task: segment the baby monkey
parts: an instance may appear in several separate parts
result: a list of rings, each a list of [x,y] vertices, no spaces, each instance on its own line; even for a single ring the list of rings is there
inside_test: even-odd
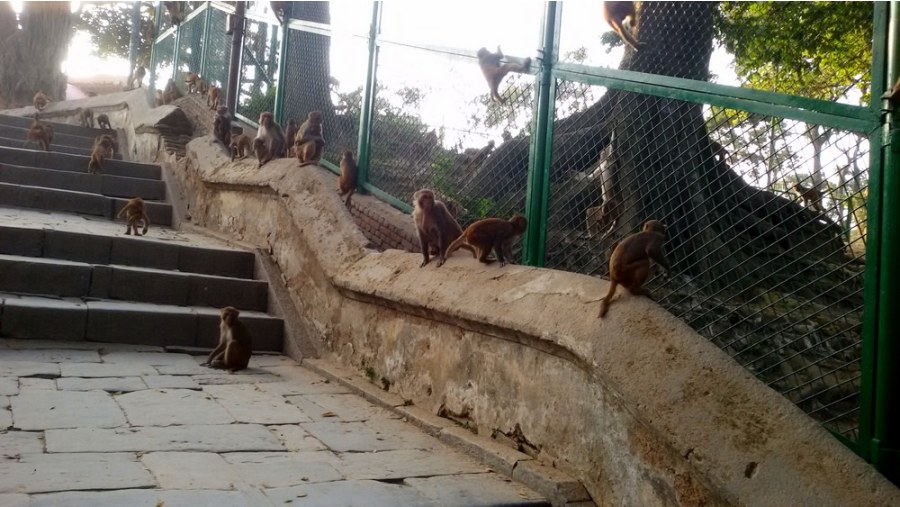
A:
[[[530,67],[531,59],[527,58],[521,63],[508,62],[502,65],[500,63],[504,56],[499,46],[496,53],[492,53],[486,48],[482,47],[477,52],[478,61],[483,74],[489,85],[492,99],[505,104],[505,99],[499,94],[498,89],[500,83],[509,72],[527,72]]]
[[[97,115],[97,123],[99,128],[105,130],[112,130],[112,129],[108,115],[104,114]]]
[[[252,151],[252,142],[248,135],[243,134],[232,137],[231,148],[231,160],[233,161],[237,158],[243,159]]]
[[[825,212],[822,203],[822,193],[814,186],[810,187],[806,187],[799,183],[797,183],[791,187],[799,196],[802,199],[804,206],[820,212]]]
[[[245,325],[238,320],[239,310],[231,306],[221,309],[220,336],[218,345],[210,354],[204,366],[225,369],[232,373],[239,370],[247,368],[252,352],[252,340],[249,331]]]
[[[512,262],[512,242],[524,233],[527,227],[527,219],[521,215],[515,215],[508,220],[496,218],[489,218],[478,221],[468,226],[459,238],[453,241],[447,250],[447,257],[464,244],[472,245],[477,253],[473,252],[480,262],[488,264],[494,262],[488,256],[492,249],[503,267],[507,264],[507,259]]]
[[[150,222],[145,210],[144,199],[137,197],[130,199],[117,215],[117,218],[122,218],[123,214],[127,222],[126,235],[131,235],[132,228],[134,231],[134,235],[138,236],[142,235],[146,235]],[[138,233],[138,223],[143,221],[142,233]]]
[[[357,183],[357,164],[354,158],[352,151],[346,149],[342,154],[342,158],[340,164],[340,176],[338,182],[338,192],[342,198],[346,194],[345,206],[349,209],[351,205],[351,198],[356,189]]]
[[[665,239],[665,225],[656,220],[648,220],[643,227],[642,232],[629,235],[615,245],[610,260],[609,268],[610,274],[610,287],[606,296],[601,299],[599,317],[604,318],[618,285],[623,285],[632,295],[641,295],[651,298],[651,293],[642,287],[649,276],[651,259],[665,269],[670,271],[670,267],[664,255],[663,246]]]
[[[36,110],[41,111],[46,107],[49,102],[48,98],[42,91],[38,91],[33,98],[33,105]]]

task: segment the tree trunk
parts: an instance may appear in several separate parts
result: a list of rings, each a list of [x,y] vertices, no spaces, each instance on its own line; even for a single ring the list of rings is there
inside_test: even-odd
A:
[[[24,2],[20,16],[21,31],[16,26],[16,18],[10,2],[0,2],[0,107],[9,108],[30,105],[36,91],[42,91],[52,100],[65,100],[66,76],[60,71],[60,66],[67,53],[71,34],[72,18],[69,2]]]

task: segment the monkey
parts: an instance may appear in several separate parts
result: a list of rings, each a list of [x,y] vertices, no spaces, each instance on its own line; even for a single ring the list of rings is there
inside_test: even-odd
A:
[[[600,301],[599,317],[604,318],[618,285],[623,285],[632,295],[643,295],[650,299],[651,295],[647,289],[642,288],[650,273],[650,263],[651,259],[668,271],[670,267],[663,252],[663,244],[665,240],[665,225],[656,220],[649,220],[643,225],[642,232],[629,235],[614,245],[609,264],[610,278],[610,285],[608,293]]]
[[[900,78],[898,80],[892,88],[892,89],[884,93],[881,98],[893,102],[900,98]]]
[[[285,131],[286,142],[287,146],[284,155],[285,158],[294,156],[294,152],[293,147],[296,140],[296,135],[299,129],[296,120],[292,119],[288,119]]]
[[[149,216],[146,214],[144,200],[140,196],[129,200],[117,214],[117,218],[122,218],[124,214],[127,221],[126,235],[130,235],[133,228],[135,236],[146,235],[150,224]],[[143,222],[142,234],[138,232],[138,222]]]
[[[90,174],[96,174],[102,170],[102,166],[108,152],[108,148],[102,143],[95,143],[91,153],[88,168]]]
[[[219,106],[220,88],[216,86],[210,86],[208,91],[207,98],[207,106],[212,110],[216,110]]]
[[[494,262],[488,256],[492,249],[500,263],[501,267],[507,265],[507,259],[512,262],[512,244],[515,239],[523,234],[528,225],[525,217],[521,215],[515,215],[508,220],[493,218],[482,219],[468,226],[458,238],[451,243],[445,255],[449,256],[464,244],[471,245],[477,252],[473,252],[473,256],[477,257],[480,262],[487,264]]]
[[[176,26],[181,24],[182,20],[181,9],[181,2],[172,1],[163,3],[171,19],[172,25]]]
[[[279,23],[279,25],[284,25],[285,18],[285,14],[288,3],[281,1],[270,1],[270,6],[272,11]]]
[[[624,41],[636,51],[644,48],[645,44],[636,40],[630,31],[633,30],[636,22],[636,11],[634,3],[629,1],[603,1],[603,16],[605,20],[619,36]],[[623,25],[627,25],[627,31]]]
[[[182,96],[180,91],[175,84],[174,79],[169,79],[165,87],[163,94],[163,100],[164,104],[169,104]]]
[[[231,119],[228,110],[225,106],[219,106],[213,123],[213,130],[215,138],[227,148],[225,149],[230,149],[231,145]]]
[[[156,90],[156,104],[155,102],[156,107],[158,107],[164,105],[164,101],[163,92],[160,90]]]
[[[248,328],[238,320],[239,310],[231,306],[221,309],[220,339],[216,348],[211,352],[203,366],[228,370],[230,373],[247,368],[252,352],[252,339]]]
[[[498,91],[499,84],[509,72],[527,72],[530,67],[531,61],[531,57],[527,58],[521,63],[508,62],[502,65],[499,63],[504,56],[499,46],[496,53],[492,53],[485,47],[480,48],[477,53],[479,65],[489,85],[492,99],[505,104],[505,99],[501,97]]]
[[[198,79],[197,83],[197,87],[199,95],[204,96],[208,95],[209,87],[209,83],[205,80],[201,78],[202,79]]]
[[[112,130],[108,115],[104,114],[97,115],[97,124],[100,129],[107,130]]]
[[[94,128],[94,119],[93,112],[90,108],[86,108],[79,111],[79,121],[81,126],[83,127]]]
[[[43,150],[50,151],[50,147],[53,137],[53,128],[46,124],[40,123],[37,113],[36,114],[30,127],[26,134],[26,140],[22,148],[27,148],[34,143],[38,143]]]
[[[48,98],[42,91],[38,91],[33,98],[33,104],[34,108],[38,111],[42,111],[46,107],[49,102]]]
[[[198,81],[201,77],[196,73],[192,72],[188,72],[185,77],[184,81],[187,86],[187,94],[198,93]]]
[[[324,139],[323,118],[323,114],[318,111],[313,111],[308,113],[307,118],[300,126],[293,140],[295,142],[307,136],[307,132],[310,126],[317,123],[320,127],[318,135]]]
[[[338,193],[342,198],[346,193],[345,207],[351,208],[351,198],[356,189],[357,181],[357,175],[358,167],[353,155],[353,151],[345,150],[342,154],[340,165],[340,176],[338,180]]]
[[[325,141],[321,135],[322,124],[318,123],[311,123],[306,130],[306,136],[298,139],[295,143],[295,152],[297,157],[300,162],[300,167],[302,167],[316,163],[320,161],[324,150]]]
[[[106,157],[111,159],[114,155],[118,150],[118,141],[111,136],[107,134],[103,134],[95,138],[94,146],[102,146],[106,151]]]
[[[820,190],[814,186],[810,187],[806,187],[799,183],[797,183],[791,187],[799,196],[802,199],[804,206],[820,212],[825,212],[822,203],[822,194]]]
[[[261,168],[264,162],[263,161],[268,155],[268,151],[266,147],[265,139],[261,138],[255,138],[253,142],[253,151],[258,161],[257,169]]]
[[[131,81],[129,83],[129,87],[134,88],[142,88],[142,82],[146,74],[146,69],[143,65],[139,65],[134,71]],[[136,81],[137,86],[133,86]]]
[[[275,157],[279,157],[284,153],[286,143],[283,131],[279,125],[274,121],[274,115],[270,112],[262,112],[259,118],[259,128],[257,137],[265,140],[266,153],[264,159],[260,160],[260,167]]]
[[[437,246],[438,266],[442,266],[446,259],[447,250],[451,243],[462,235],[462,229],[447,209],[443,202],[435,199],[433,190],[422,189],[415,192],[413,199],[414,208],[412,216],[417,229],[423,256],[423,261],[419,267],[424,267],[429,261],[430,246]],[[464,243],[461,247],[475,253],[475,249],[470,245]]]
[[[244,159],[251,151],[252,147],[252,142],[248,135],[241,134],[236,136],[232,137],[231,147],[232,161],[236,158]]]

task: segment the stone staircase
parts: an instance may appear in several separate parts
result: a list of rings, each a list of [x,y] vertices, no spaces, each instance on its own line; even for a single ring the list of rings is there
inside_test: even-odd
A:
[[[166,202],[166,186],[159,166],[118,160],[107,160],[100,176],[87,173],[88,154],[99,129],[52,123],[55,133],[50,152],[21,148],[30,119],[0,115],[0,314],[0,337],[33,339],[82,340],[176,347],[213,347],[218,339],[218,308],[231,305],[242,310],[241,317],[253,334],[255,350],[282,351],[283,320],[268,315],[268,288],[265,282],[254,280],[255,262],[253,253],[232,248],[205,236],[168,229],[172,222],[172,206]],[[143,197],[152,223],[147,237],[124,236],[125,224],[112,219],[129,198]]]

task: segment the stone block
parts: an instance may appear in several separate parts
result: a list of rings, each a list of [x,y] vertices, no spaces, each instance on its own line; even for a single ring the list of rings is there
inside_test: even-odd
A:
[[[513,470],[518,462],[532,460],[529,456],[489,438],[476,435],[466,429],[457,426],[444,428],[439,435],[440,440],[463,451],[489,466],[494,470],[508,476],[512,476]]]
[[[11,400],[12,411],[16,427],[23,430],[42,430],[46,429],[94,427],[99,428],[113,428],[127,424],[125,416],[108,393],[97,391],[80,392],[76,391],[54,391],[30,390],[22,392]]]
[[[283,347],[283,323],[281,319],[257,312],[241,312],[240,319],[251,333],[253,350],[260,351],[281,351]],[[219,334],[220,312],[216,309],[197,307],[195,309],[198,315],[197,345],[202,347],[213,348],[218,344]]]
[[[76,233],[54,230],[45,231],[43,256],[49,258],[64,259],[95,264],[106,264],[110,263],[111,237],[93,236],[88,234]]]
[[[112,282],[112,274],[113,268],[107,265],[93,265],[90,287],[88,295],[93,298],[109,299],[110,295],[110,291]]]
[[[343,422],[364,421],[372,419],[398,418],[398,414],[373,404],[356,394],[308,394],[304,395],[295,395],[285,397],[290,403],[298,407],[314,421],[339,421]]]
[[[276,435],[289,451],[298,452],[319,451],[327,449],[325,445],[316,439],[298,425],[271,425],[267,428],[275,435]]]
[[[44,236],[44,231],[40,229],[34,229],[11,227],[0,227],[0,254],[39,257],[42,255]]]
[[[202,389],[214,398],[236,421],[244,423],[273,424],[290,424],[304,422],[308,422],[312,419],[295,406],[288,403],[284,397],[258,390],[254,384],[240,384],[238,385],[212,385],[206,386]]]
[[[262,281],[230,278],[214,276],[191,275],[189,305],[206,306],[217,308],[232,306],[242,310],[249,310],[263,312],[267,311],[268,295],[267,283]]]
[[[197,316],[189,308],[99,301],[88,303],[88,318],[86,335],[90,340],[103,342],[152,344],[160,346],[175,345],[193,345],[196,338]]]
[[[442,447],[437,440],[419,431],[415,427],[393,419],[375,419],[364,422],[352,422],[346,423],[334,421],[315,422],[300,424],[303,428],[331,449],[340,452],[369,452],[402,449],[434,449]]]
[[[193,390],[179,389],[159,389],[138,391],[117,396],[116,400],[125,412],[130,423],[134,426],[151,426],[229,424],[235,422],[235,418],[206,393]]]
[[[484,474],[476,474],[454,475],[406,479],[404,483],[415,489],[438,505],[445,507],[456,507],[545,506],[549,507],[550,503],[539,494],[496,474],[488,473]]]
[[[4,183],[0,183],[0,201],[3,205],[73,213],[79,213],[97,216],[107,216],[105,210],[107,203],[106,198],[97,194],[19,185]]]
[[[0,455],[1,461],[8,459],[17,459],[20,455],[29,454],[39,454],[43,452],[44,446],[41,432],[33,431],[9,431],[4,433],[0,433]],[[4,505],[1,501],[0,505]]]
[[[328,482],[342,479],[341,475],[335,468],[339,461],[336,455],[329,451],[301,452],[270,452],[230,453],[224,456],[241,480],[252,487],[269,488],[285,487],[307,483]]]
[[[148,388],[140,377],[118,377],[96,378],[85,378],[71,377],[69,378],[60,378],[57,382],[57,389],[65,391],[87,391],[100,390],[110,392],[126,392],[142,390]]]
[[[161,389],[165,388],[178,389],[190,389],[199,390],[202,386],[189,376],[175,375],[149,375],[142,378],[147,387],[151,389]]]
[[[227,490],[242,482],[242,478],[236,474],[234,469],[218,454],[201,452],[153,452],[142,455],[141,460],[158,481],[160,488],[187,490],[194,489]]]
[[[81,297],[87,294],[91,278],[91,265],[67,261],[0,255],[0,290],[4,291],[33,294],[45,294],[60,297]]]
[[[555,504],[563,504],[582,501],[591,500],[589,493],[581,483],[560,470],[531,461],[520,461],[515,467],[512,475],[513,479],[526,485],[543,495]]]
[[[178,247],[173,245],[143,237],[139,238],[123,235],[112,238],[111,245],[110,263],[114,264],[171,270],[178,269]],[[125,224],[121,225],[124,233]]]
[[[80,453],[76,454],[35,454],[23,455],[18,462],[0,462],[0,493],[19,492],[34,493],[65,490],[95,490],[155,487],[156,483],[133,454],[117,453],[98,454],[94,453]]]
[[[255,270],[255,261],[253,252],[204,248],[189,246],[181,246],[179,250],[178,269],[183,272],[188,272],[249,279],[253,279]]]
[[[146,427],[122,428],[114,429],[84,428],[61,430],[49,430],[45,432],[46,447],[47,453],[73,452],[170,451],[202,451],[222,453],[227,452],[254,451],[285,451],[284,445],[262,425],[230,424],[215,425],[193,424],[188,426]]]
[[[306,507],[333,507],[337,498],[342,507],[392,507],[403,506],[416,507],[433,506],[432,502],[423,496],[419,492],[403,486],[373,481],[367,481],[347,480],[265,490],[266,496],[270,498],[275,505],[302,505]]]
[[[341,455],[341,460],[338,470],[349,479],[393,480],[414,477],[460,474],[485,473],[489,471],[486,467],[463,455],[445,447],[441,447],[436,450],[410,449],[384,451],[386,452],[346,453]]]
[[[100,187],[97,192],[107,196],[123,198],[129,199],[135,197],[141,197],[146,200],[163,201],[166,199],[166,186],[163,181],[119,176],[113,175],[103,175],[100,179]]]
[[[87,306],[81,302],[37,297],[23,297],[21,298],[8,298],[4,300],[2,319],[0,319],[0,336],[12,338],[70,340],[76,341],[84,339],[87,321]]]
[[[122,364],[96,363],[65,363],[60,365],[61,375],[65,377],[99,378],[110,377],[131,377],[156,374],[156,370],[153,367],[145,365]]]
[[[190,304],[188,299],[191,283],[190,278],[181,274],[120,267],[113,267],[110,297],[114,299],[161,304],[184,306]]]

